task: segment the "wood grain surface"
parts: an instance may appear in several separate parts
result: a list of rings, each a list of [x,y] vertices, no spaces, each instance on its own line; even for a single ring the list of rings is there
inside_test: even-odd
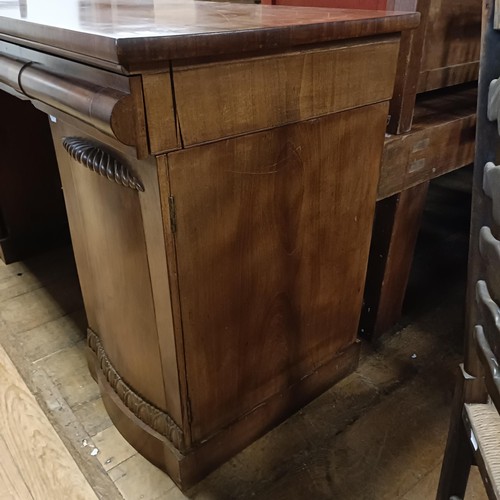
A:
[[[389,136],[386,140],[382,162],[378,196],[379,200],[400,192],[427,180],[472,163],[474,152],[477,89],[473,86],[460,89],[450,92],[445,90],[427,94],[418,98],[416,106],[413,128],[410,133]]]
[[[140,198],[137,191],[119,185],[87,169],[71,158],[61,144],[63,137],[69,136],[86,137],[95,144],[97,137],[89,137],[81,131],[59,121],[51,124],[61,176],[77,265],[90,328],[102,336],[103,344],[112,363],[127,383],[133,383],[134,387],[145,399],[164,410],[168,407],[164,387],[164,381],[157,328],[150,267]],[[153,168],[154,160],[140,162],[128,156],[124,161],[140,178],[145,185],[145,193],[155,189],[155,176],[141,177],[138,168]],[[175,400],[178,395],[172,392],[172,407],[179,407]],[[112,151],[115,156],[122,157],[118,151]]]
[[[389,100],[392,95],[399,44],[397,38],[392,37],[387,39],[368,42],[346,42],[319,49],[276,55],[187,67],[174,66],[173,74],[178,116],[184,144],[189,145],[260,130],[321,116],[368,104]],[[200,81],[210,91],[200,90]],[[200,114],[200,108],[206,111]]]
[[[475,80],[477,79],[480,50],[481,20],[481,0],[442,0],[438,1],[420,0],[420,2],[429,3],[429,9],[421,67],[421,72],[418,91],[422,92]]]
[[[3,348],[0,346],[0,413],[4,419],[0,428],[0,485],[2,498],[16,500],[59,500],[68,499],[83,500],[98,499],[33,396],[23,381]]]
[[[189,395],[191,404],[193,440],[200,440],[316,369],[355,341],[374,206],[379,156],[383,141],[387,104],[382,103],[264,132],[172,153],[168,157],[172,195],[175,199],[177,219],[176,243]]]
[[[415,246],[420,228],[420,223],[424,209],[429,181],[424,181],[417,185],[378,202],[375,216],[363,305],[360,323],[360,332],[362,336],[370,338],[374,340],[387,331],[400,319],[407,285],[412,265]]]
[[[24,14],[17,4],[7,3],[0,4],[0,39],[16,41],[24,46],[43,45],[46,52],[62,50],[73,53],[71,58],[92,57],[96,66],[100,65],[99,60],[121,64],[127,71],[135,72],[145,68],[162,67],[168,70],[168,61],[174,59],[239,53],[264,49],[272,50],[342,39],[393,33],[417,27],[419,16],[414,13],[391,13],[372,11],[286,7],[176,0],[147,1],[135,4],[126,1],[113,3],[112,16],[110,3],[91,0],[52,0],[50,10],[43,6],[42,0],[27,0]]]

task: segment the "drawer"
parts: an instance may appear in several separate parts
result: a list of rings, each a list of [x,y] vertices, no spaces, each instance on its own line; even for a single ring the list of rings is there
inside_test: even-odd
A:
[[[274,127],[338,112],[368,104],[389,100],[392,96],[399,44],[399,37],[379,38],[283,54],[239,60],[222,61],[194,66],[173,65],[173,78],[178,120],[184,143],[187,146]]]
[[[90,67],[83,64],[20,47],[4,42],[0,42],[0,88],[18,97],[31,100],[36,107],[49,114],[56,115],[63,114],[91,126],[123,144],[135,147],[138,157],[145,158],[149,152],[146,121],[150,120],[156,127],[160,126],[163,130],[159,137],[163,150],[176,149],[178,144],[171,94],[170,75],[168,71],[161,74],[162,80],[150,75],[131,77]],[[145,107],[152,99],[157,97],[162,99],[162,105],[157,105],[162,114],[160,120],[152,111],[145,115]],[[155,135],[151,141],[152,147],[156,147],[158,140]]]

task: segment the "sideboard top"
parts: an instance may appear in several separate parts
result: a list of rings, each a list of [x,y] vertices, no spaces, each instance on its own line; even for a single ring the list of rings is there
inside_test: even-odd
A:
[[[224,3],[188,0],[0,0],[0,39],[37,48],[46,52],[72,54],[78,59],[86,58],[119,65],[131,72],[170,60],[223,55],[246,51],[272,50],[323,42],[398,32],[416,27],[419,21],[419,14],[375,11],[272,6]]]

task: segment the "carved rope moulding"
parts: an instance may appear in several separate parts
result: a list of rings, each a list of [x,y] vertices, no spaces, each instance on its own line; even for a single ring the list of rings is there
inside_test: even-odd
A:
[[[90,170],[115,182],[120,185],[142,192],[144,192],[144,186],[138,178],[131,174],[128,168],[109,153],[98,146],[85,139],[74,137],[65,137],[63,140],[63,146],[72,158]]]
[[[97,357],[99,366],[108,383],[115,392],[126,407],[138,418],[147,425],[170,441],[178,450],[183,451],[183,432],[168,414],[146,401],[129,386],[123,380],[111,363],[106,354],[97,334],[90,329],[87,329],[87,344]]]

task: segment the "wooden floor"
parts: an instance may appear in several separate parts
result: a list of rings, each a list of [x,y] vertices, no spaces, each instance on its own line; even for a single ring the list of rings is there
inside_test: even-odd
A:
[[[63,249],[28,261],[7,266],[0,263],[0,342],[5,350],[0,350],[0,484],[0,498],[30,499],[89,498],[140,500],[177,499],[216,500],[256,499],[275,500],[425,500],[434,498],[447,431],[455,368],[459,363],[463,310],[463,286],[452,287],[429,307],[421,308],[397,334],[386,338],[376,347],[364,345],[360,369],[224,465],[184,496],[169,478],[143,459],[121,438],[104,411],[97,386],[87,371],[84,355],[85,319],[71,251]],[[476,473],[469,487],[468,499],[486,499]]]

